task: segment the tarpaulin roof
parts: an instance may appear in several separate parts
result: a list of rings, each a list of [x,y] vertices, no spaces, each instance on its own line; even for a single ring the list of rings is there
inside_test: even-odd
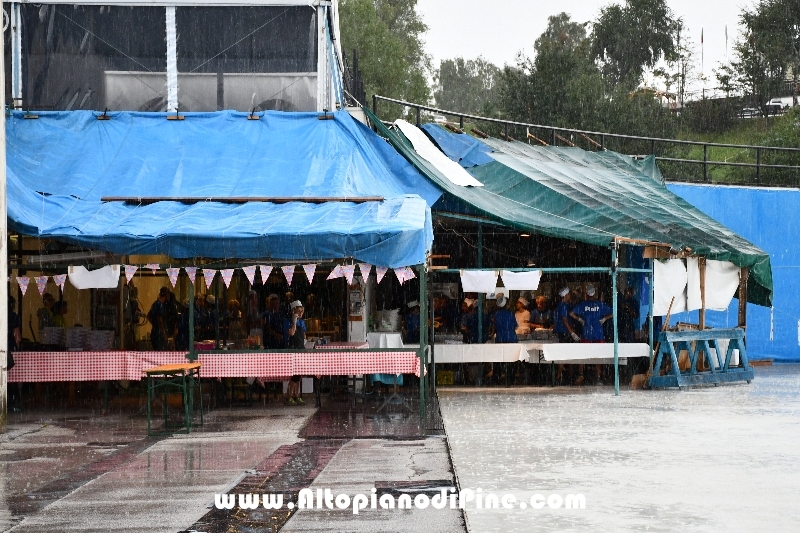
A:
[[[351,257],[372,264],[391,267],[423,263],[432,241],[430,206],[441,194],[383,140],[344,111],[333,113],[332,120],[320,120],[317,113],[265,112],[259,120],[248,120],[246,112],[186,113],[184,120],[167,120],[164,113],[109,112],[110,120],[97,120],[95,112],[40,112],[37,120],[26,119],[17,111],[7,118],[8,214],[11,227],[25,234],[59,239],[87,247],[122,254],[165,254],[172,257],[253,258],[315,260]],[[298,198],[287,203],[256,201],[241,203],[160,201],[146,206],[100,199],[110,197],[213,198]],[[383,197],[384,201],[310,203],[302,200],[314,197]]]
[[[464,134],[453,134],[436,125],[425,125],[425,129],[449,158],[460,162],[484,187],[463,187],[455,185],[417,154],[399,132],[390,130],[378,121],[373,120],[380,134],[386,137],[404,156],[448,195],[439,201],[450,209],[455,205],[451,198],[457,198],[464,212],[476,213],[511,227],[600,246],[607,246],[616,237],[669,244],[678,249],[690,248],[694,253],[714,259],[731,261],[738,266],[750,268],[749,302],[770,306],[772,288],[772,273],[768,254],[703,213],[667,189],[652,157],[642,161],[609,151],[588,152],[578,148],[532,146],[521,142],[490,139],[480,141]]]

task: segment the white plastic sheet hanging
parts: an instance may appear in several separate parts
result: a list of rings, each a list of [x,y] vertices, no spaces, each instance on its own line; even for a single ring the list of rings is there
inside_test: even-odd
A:
[[[467,270],[460,270],[462,288],[464,292],[493,293],[496,287],[499,273],[495,271]]]
[[[703,308],[702,300],[700,279],[699,258],[695,257],[690,257],[686,259],[687,280],[687,310],[691,311]],[[708,286],[708,274],[706,274],[706,289]]]
[[[728,308],[738,288],[740,280],[740,268],[728,261],[706,260],[705,293],[706,308],[710,310],[722,311]]]
[[[450,181],[455,185],[464,186],[483,186],[483,184],[472,176],[463,168],[457,163],[451,160],[440,151],[420,129],[404,120],[399,119],[394,122],[394,124],[412,144],[416,153],[432,165]]]
[[[655,261],[654,266],[654,299],[653,312],[654,316],[665,316],[670,308],[670,303],[674,296],[674,302],[671,309],[672,314],[686,311],[686,299],[687,271],[681,259],[671,259],[665,262]]]
[[[120,278],[120,265],[110,265],[90,272],[84,266],[68,266],[69,282],[78,289],[102,289],[115,288],[119,286]]]
[[[178,79],[177,54],[176,6],[166,6],[166,31],[167,53],[167,79],[166,83],[167,87],[167,107],[168,111],[177,111],[179,103],[178,98]]]
[[[542,276],[542,271],[540,270],[524,272],[514,272],[502,269],[501,274],[504,286],[508,290],[529,290],[533,291],[537,290]]]

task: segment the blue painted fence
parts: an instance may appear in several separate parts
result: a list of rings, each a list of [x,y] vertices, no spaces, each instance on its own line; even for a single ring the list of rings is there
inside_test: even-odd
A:
[[[770,254],[773,269],[774,287],[773,309],[749,304],[747,311],[747,349],[750,360],[773,359],[777,362],[800,362],[800,215],[800,190],[790,189],[677,184],[669,184],[667,188],[707,214],[760,247]],[[734,328],[737,322],[738,300],[734,299],[726,312],[708,311],[706,321],[709,326],[721,328]],[[672,320],[697,322],[697,313],[677,313]]]

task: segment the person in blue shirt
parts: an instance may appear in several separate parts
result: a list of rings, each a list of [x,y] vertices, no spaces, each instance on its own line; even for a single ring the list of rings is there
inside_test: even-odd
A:
[[[513,313],[506,308],[508,300],[505,296],[501,296],[496,300],[497,309],[493,317],[493,321],[496,335],[495,340],[496,343],[517,343],[517,338],[516,334],[517,322]]]
[[[586,343],[601,343],[605,342],[603,328],[603,324],[613,316],[613,310],[606,304],[596,299],[596,288],[591,284],[586,285],[586,299],[572,309],[570,313],[571,317],[579,322],[583,325],[583,329],[581,337],[581,342]],[[597,383],[601,383],[601,365],[597,364],[595,367]],[[580,384],[583,380],[581,375],[576,383]]]
[[[579,342],[581,337],[575,331],[573,327],[573,320],[570,316],[570,312],[572,307],[571,292],[569,287],[563,287],[558,293],[561,298],[561,300],[555,309],[553,315],[554,323],[553,330],[558,338],[560,343]]]
[[[407,303],[409,311],[405,318],[405,328],[404,326],[405,340],[406,344],[420,344],[420,309],[418,300]]]

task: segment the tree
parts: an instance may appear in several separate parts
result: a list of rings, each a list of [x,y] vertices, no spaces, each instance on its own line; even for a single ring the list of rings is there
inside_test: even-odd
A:
[[[416,0],[340,0],[340,24],[342,47],[347,52],[358,50],[359,64],[368,100],[375,94],[417,102],[427,102],[431,95],[427,80],[427,74],[430,69],[430,59],[424,52],[422,35],[428,30],[416,11]],[[399,114],[400,107],[392,111]]]
[[[488,103],[494,99],[500,68],[481,57],[474,60],[469,60],[459,57],[454,59],[442,60],[438,71],[434,73],[434,80],[436,84],[434,95],[437,107],[472,114],[480,113]]]
[[[625,5],[613,4],[602,9],[599,18],[593,25],[591,56],[601,61],[603,73],[610,86],[622,84],[629,90],[636,88],[641,81],[645,68],[654,68],[661,59],[674,60],[676,53],[676,37],[680,24],[664,0],[625,0]]]
[[[752,98],[754,104],[760,108],[764,116],[768,115],[767,104],[772,97],[780,93],[787,69],[792,60],[791,44],[786,43],[789,39],[789,24],[781,20],[782,11],[778,2],[761,2],[753,10],[743,9],[740,17],[744,30],[743,35],[734,44],[734,59],[717,69],[715,73],[722,89],[727,93],[738,93]]]

